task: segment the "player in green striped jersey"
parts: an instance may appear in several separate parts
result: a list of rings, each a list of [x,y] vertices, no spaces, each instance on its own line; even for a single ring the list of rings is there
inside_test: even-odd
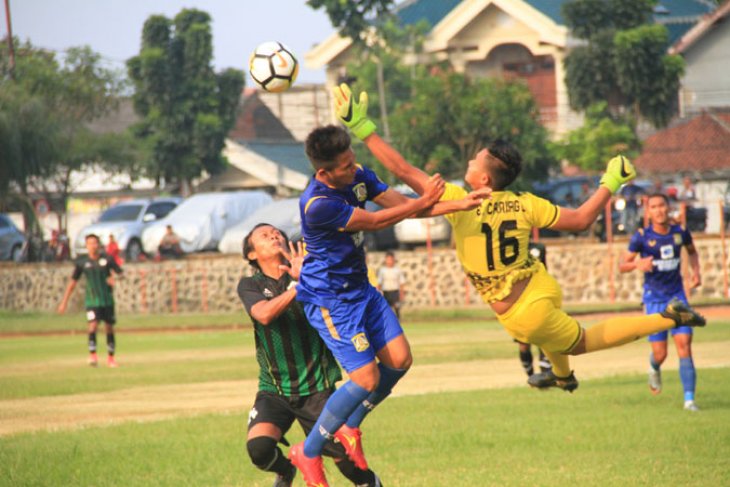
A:
[[[122,270],[115,260],[101,251],[99,236],[90,233],[85,240],[86,248],[89,254],[80,256],[76,261],[74,270],[58,309],[61,314],[65,312],[69,300],[79,279],[83,274],[86,278],[85,304],[88,326],[88,344],[90,355],[88,362],[91,366],[97,367],[98,361],[96,349],[96,334],[99,321],[105,321],[108,353],[107,366],[112,367],[118,367],[114,357],[115,347],[114,323],[116,323],[113,294],[114,278],[112,271],[118,275],[122,275]]]
[[[329,397],[335,389],[335,382],[342,379],[338,364],[313,327],[308,322],[300,305],[296,300],[296,283],[302,263],[301,249],[289,244],[291,255],[287,250],[288,239],[279,229],[267,224],[258,224],[243,241],[243,256],[258,271],[251,277],[242,278],[238,286],[238,294],[253,322],[257,360],[259,364],[259,390],[249,416],[247,448],[253,464],[262,470],[277,473],[275,487],[290,486],[297,470],[276,445],[279,441],[288,446],[284,436],[295,420],[299,422],[306,434],[311,430]],[[330,441],[325,449],[325,454],[333,458],[338,468],[354,485],[372,487],[381,486],[379,479],[372,470],[358,468],[350,458],[343,444]]]

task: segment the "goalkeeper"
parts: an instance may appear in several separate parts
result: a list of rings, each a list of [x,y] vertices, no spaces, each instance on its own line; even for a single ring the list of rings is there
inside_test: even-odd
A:
[[[628,343],[644,336],[678,326],[704,326],[706,320],[687,305],[672,299],[661,313],[631,318],[622,317],[608,319],[586,329],[562,310],[562,292],[556,280],[548,274],[543,264],[529,255],[528,246],[531,229],[535,227],[567,231],[583,231],[593,222],[620,186],[636,177],[636,170],[628,159],[620,155],[611,159],[596,191],[577,209],[559,207],[528,192],[513,192],[507,189],[521,172],[522,160],[516,148],[504,141],[495,141],[481,150],[468,163],[464,180],[474,190],[491,189],[491,197],[473,210],[445,215],[452,226],[460,263],[484,301],[491,306],[500,322],[511,336],[519,341],[536,345],[543,349],[553,366],[552,370],[533,375],[528,381],[531,386],[539,388],[556,387],[571,392],[579,385],[570,367],[569,356],[592,352]],[[349,87],[344,84],[334,89],[335,109],[339,119],[359,138],[388,170],[419,194],[423,194],[428,175],[408,163],[398,152],[377,135],[375,124],[367,118],[367,93],[362,93],[358,102],[354,100]],[[466,190],[448,182],[441,201],[460,199],[466,195]]]

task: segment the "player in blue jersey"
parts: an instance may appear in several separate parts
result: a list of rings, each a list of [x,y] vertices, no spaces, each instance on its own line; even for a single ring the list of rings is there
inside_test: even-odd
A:
[[[359,426],[368,412],[389,395],[393,387],[405,374],[412,362],[409,344],[395,315],[382,295],[369,283],[363,241],[363,231],[377,230],[393,225],[406,218],[430,216],[477,208],[489,191],[474,192],[459,201],[438,202],[444,190],[444,182],[437,174],[429,179],[423,196],[416,199],[408,198],[391,189],[370,170],[357,164],[348,133],[343,128],[331,125],[312,130],[306,141],[306,153],[316,172],[300,199],[302,235],[306,248],[306,255],[297,290],[297,300],[301,301],[309,322],[314,326],[349,376],[349,380],[331,396],[317,422],[304,442],[293,446],[290,451],[290,459],[301,471],[307,485],[326,486],[327,482],[322,467],[321,452],[328,440],[335,437],[344,445],[348,455],[360,469],[368,470],[362,450]],[[366,200],[371,200],[385,209],[375,212],[364,211]]]
[[[681,247],[687,248],[691,273],[690,278],[690,287],[695,288],[701,284],[699,257],[689,231],[670,221],[668,199],[664,194],[658,193],[648,197],[648,209],[651,222],[649,226],[636,231],[630,240],[628,251],[623,255],[619,266],[622,273],[637,270],[644,272],[644,288],[643,301],[647,315],[664,309],[670,300],[676,297],[687,304],[680,268]],[[678,326],[671,330],[679,359],[679,372],[684,391],[684,409],[692,411],[699,410],[694,402],[696,378],[691,349],[692,337],[692,328],[687,326]],[[667,330],[648,336],[652,349],[650,356],[649,386],[653,394],[658,394],[662,388],[660,367],[667,356]]]

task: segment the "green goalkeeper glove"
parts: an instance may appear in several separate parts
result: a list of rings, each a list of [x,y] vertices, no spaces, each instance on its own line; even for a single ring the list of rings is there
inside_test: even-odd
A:
[[[606,187],[613,195],[622,185],[636,177],[636,171],[633,165],[626,157],[619,155],[611,159],[608,163],[607,168],[600,181],[600,186]]]
[[[375,123],[367,118],[368,96],[366,92],[361,92],[359,102],[356,102],[353,98],[351,90],[347,84],[343,83],[338,87],[333,87],[333,93],[335,101],[335,111],[338,118],[358,139],[363,140],[373,133],[376,129]]]

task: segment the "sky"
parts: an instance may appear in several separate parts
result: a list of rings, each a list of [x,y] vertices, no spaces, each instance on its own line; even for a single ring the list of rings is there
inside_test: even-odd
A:
[[[13,35],[23,41],[30,40],[34,46],[61,52],[71,47],[87,45],[102,56],[109,66],[124,69],[124,61],[139,53],[143,24],[150,15],[159,14],[172,18],[184,8],[196,8],[207,12],[212,18],[214,53],[213,63],[216,71],[231,67],[247,71],[249,53],[261,42],[275,40],[285,44],[295,52],[300,63],[298,82],[314,83],[325,82],[324,69],[312,70],[304,67],[304,54],[335,32],[323,10],[316,11],[306,5],[305,0],[10,0],[10,6]],[[0,39],[7,36],[5,8],[0,3]],[[252,82],[247,74],[246,86],[252,86]]]

